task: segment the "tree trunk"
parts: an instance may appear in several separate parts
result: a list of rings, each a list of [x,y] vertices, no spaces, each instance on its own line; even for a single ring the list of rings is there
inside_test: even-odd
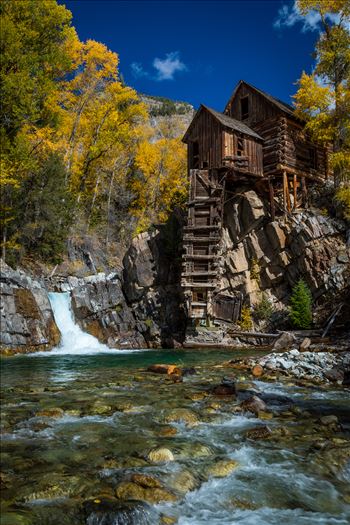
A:
[[[108,251],[109,240],[109,236],[110,216],[110,209],[112,193],[113,184],[116,171],[113,171],[112,176],[110,182],[108,194],[107,209],[107,218],[106,237],[106,242],[105,240],[106,246],[106,251]]]

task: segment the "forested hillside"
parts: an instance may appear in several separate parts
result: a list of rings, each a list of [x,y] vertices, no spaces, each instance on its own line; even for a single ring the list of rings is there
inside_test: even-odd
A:
[[[1,182],[3,189],[1,197],[2,256],[12,265],[25,261],[28,257],[56,264],[65,255],[67,238],[94,234],[108,253],[111,243],[130,240],[134,234],[144,231],[153,223],[165,220],[171,210],[185,202],[186,188],[185,148],[181,141],[181,136],[192,114],[192,107],[186,104],[142,96],[125,84],[118,68],[119,57],[102,43],[91,40],[81,42],[72,24],[70,11],[53,0],[11,2],[2,0],[1,79],[2,116],[1,127]]]

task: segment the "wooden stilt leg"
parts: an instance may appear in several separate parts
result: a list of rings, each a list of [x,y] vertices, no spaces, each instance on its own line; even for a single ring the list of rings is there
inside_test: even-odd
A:
[[[293,209],[296,209],[297,207],[297,176],[298,175],[294,174],[293,179],[293,192],[294,202]]]
[[[287,176],[286,172],[283,172],[283,206],[285,211],[287,211],[287,194],[288,190],[287,185]]]
[[[270,208],[271,218],[273,222],[275,219],[275,209],[274,194],[274,190],[273,185],[270,179],[269,179],[268,183],[269,187],[270,206]]]
[[[307,207],[307,190],[305,177],[301,177],[302,195],[302,205],[304,208]]]

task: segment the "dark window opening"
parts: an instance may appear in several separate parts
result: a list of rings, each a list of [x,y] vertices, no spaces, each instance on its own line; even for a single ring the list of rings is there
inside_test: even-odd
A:
[[[204,169],[208,168],[209,165],[207,161],[203,161],[202,164],[202,168]]]
[[[241,109],[241,118],[242,120],[248,118],[249,114],[249,99],[248,97],[244,97],[240,99]]]
[[[201,292],[197,291],[198,292],[193,292],[193,301],[196,302],[206,302],[207,299],[206,294],[205,292]]]
[[[310,148],[309,149],[310,167],[314,169],[317,169],[317,153],[316,148],[312,148],[314,147]]]
[[[244,152],[244,139],[240,137],[237,137],[237,156],[242,156]]]

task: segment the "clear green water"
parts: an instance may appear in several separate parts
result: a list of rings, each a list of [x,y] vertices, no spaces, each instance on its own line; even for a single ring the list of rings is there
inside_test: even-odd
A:
[[[173,517],[181,525],[223,524],[258,525],[347,525],[350,521],[350,468],[348,460],[350,447],[350,392],[338,389],[330,390],[303,388],[254,380],[244,373],[216,366],[241,353],[203,349],[192,351],[141,351],[132,353],[83,355],[21,356],[2,360],[2,479],[2,525],[105,525],[114,524],[157,525],[163,515]],[[117,484],[135,472],[157,476],[178,498],[176,502],[149,506],[126,516],[117,512],[91,513],[83,504],[90,498],[113,497]],[[209,387],[220,382],[223,376],[234,376],[239,385],[239,399],[247,396],[246,388],[254,389],[267,396],[269,409],[275,414],[271,420],[264,421],[252,415],[234,412],[238,402],[209,395]],[[160,362],[196,367],[198,373],[185,378],[183,383],[173,383],[165,377],[147,372],[146,366]],[[190,409],[200,422],[195,427],[180,423],[169,423],[177,431],[176,435],[164,436],[161,431],[168,427],[167,417],[173,408]],[[208,476],[208,469],[220,459],[236,459],[240,466],[225,478]],[[157,465],[146,460],[149,450],[157,446],[168,447],[173,453],[176,461]],[[273,439],[255,441],[247,438],[247,430],[267,424],[275,433]],[[336,431],[320,426],[317,421],[321,414],[337,414],[343,426]],[[191,491],[183,492],[176,481],[183,471],[192,474],[195,484]],[[202,399],[194,400],[193,394],[207,394]],[[285,428],[283,437],[276,430]]]

